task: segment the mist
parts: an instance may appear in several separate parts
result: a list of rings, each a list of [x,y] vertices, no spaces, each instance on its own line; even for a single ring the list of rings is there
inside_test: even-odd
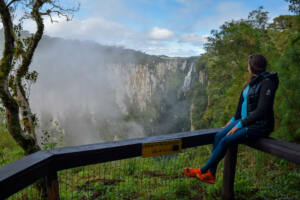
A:
[[[190,102],[185,95],[190,89],[194,79],[195,67],[198,57],[184,58],[172,58],[164,56],[154,56],[145,54],[141,52],[119,47],[106,46],[90,41],[69,40],[60,38],[55,38],[44,35],[37,48],[30,69],[38,72],[37,82],[29,85],[29,99],[32,110],[37,116],[38,126],[36,130],[39,144],[43,145],[50,142],[54,143],[58,146],[70,146],[103,142],[165,134],[190,130]],[[4,40],[0,39],[0,44]]]
[[[129,138],[145,137],[143,127],[133,121],[124,121],[123,118],[126,114],[126,109],[121,103],[117,104],[117,100],[122,103],[122,98],[125,94],[126,77],[116,73],[114,66],[125,61],[134,61],[133,55],[129,54],[120,59],[120,53],[111,51],[113,48],[105,47],[89,42],[84,42],[68,40],[48,38],[46,37],[40,44],[35,55],[31,66],[31,70],[36,70],[39,74],[37,82],[30,87],[30,102],[33,112],[37,114],[40,126],[37,130],[40,143],[42,142],[43,131],[47,130],[60,129],[63,137],[64,145],[74,145],[85,144]],[[114,51],[122,51],[116,48]],[[55,138],[59,136],[50,135]]]

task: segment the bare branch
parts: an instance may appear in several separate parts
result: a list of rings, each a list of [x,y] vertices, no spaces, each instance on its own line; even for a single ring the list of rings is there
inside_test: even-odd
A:
[[[41,13],[43,15],[48,15],[53,23],[55,21],[53,20],[52,19],[51,14],[55,14],[59,17],[65,17],[67,21],[70,21],[73,17],[73,13],[77,12],[78,11],[80,7],[80,3],[78,3],[76,7],[69,8],[65,8],[57,4],[56,1],[48,1],[46,0],[48,5],[52,7],[46,10],[48,11]]]
[[[10,5],[16,2],[22,1],[20,0],[11,0],[7,5],[6,7],[8,8]]]

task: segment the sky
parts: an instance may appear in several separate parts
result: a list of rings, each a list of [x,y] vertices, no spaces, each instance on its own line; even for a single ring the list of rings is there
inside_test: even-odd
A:
[[[70,39],[89,40],[105,45],[121,46],[125,48],[138,50],[149,54],[156,55],[179,56],[183,57],[190,56],[197,56],[205,52],[203,45],[210,34],[211,30],[216,29],[225,22],[231,20],[246,19],[250,12],[262,5],[269,13],[270,21],[275,17],[282,14],[291,14],[288,10],[288,3],[283,0],[178,0],[78,0],[81,5],[79,11],[74,14],[73,20],[67,22],[62,18],[54,18],[60,23],[51,23],[49,19],[45,19],[45,34],[54,37],[61,37]],[[23,27],[31,32],[35,30],[35,24],[32,22],[25,22]],[[73,0],[64,0],[63,6],[75,5]]]

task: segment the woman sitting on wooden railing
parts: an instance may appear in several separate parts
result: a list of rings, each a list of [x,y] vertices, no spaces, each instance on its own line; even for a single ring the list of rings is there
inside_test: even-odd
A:
[[[248,70],[250,74],[250,78],[245,84],[241,93],[237,109],[235,115],[220,132],[216,133],[213,145],[212,154],[206,164],[201,168],[185,168],[184,171],[185,175],[189,177],[196,177],[203,181],[214,184],[216,179],[215,177],[217,166],[224,156],[229,146],[265,136],[269,136],[274,128],[274,119],[273,104],[276,90],[279,82],[278,80],[277,73],[272,73],[266,72],[267,62],[264,56],[257,54],[253,54],[248,57]]]

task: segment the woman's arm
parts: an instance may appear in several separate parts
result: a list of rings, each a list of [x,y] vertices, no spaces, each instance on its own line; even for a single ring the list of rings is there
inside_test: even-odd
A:
[[[224,128],[230,124],[231,123],[235,121],[236,120],[240,119],[241,117],[241,107],[243,99],[243,94],[242,96],[243,90],[240,96],[238,104],[235,115],[229,120],[231,121],[228,121],[226,125],[223,127],[221,128]]]
[[[240,119],[241,117],[241,107],[243,99],[243,94],[242,96],[243,91],[242,91],[240,96],[238,104],[235,115],[234,114],[234,118],[233,116],[230,121],[228,121],[226,125],[223,127],[222,128],[226,127],[228,125],[236,120]]]
[[[228,121],[226,125],[221,128],[224,128],[234,121],[234,117],[232,117],[230,121]]]
[[[241,121],[243,127],[246,126],[247,126],[256,121],[260,119],[264,116],[265,112],[270,112],[272,109],[274,98],[276,90],[276,86],[275,85],[271,80],[267,79],[268,80],[264,80],[263,84],[261,87],[257,108],[252,112],[246,118]]]
[[[243,89],[242,92],[241,92],[238,104],[235,115],[234,116],[234,120],[237,120],[241,118],[241,111],[242,103],[244,99],[243,98]]]

